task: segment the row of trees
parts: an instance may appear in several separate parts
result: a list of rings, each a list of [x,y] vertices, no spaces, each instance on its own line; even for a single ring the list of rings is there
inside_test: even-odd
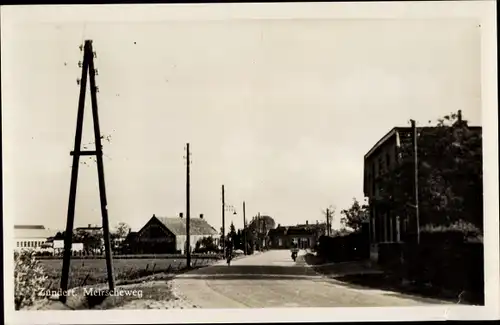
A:
[[[336,210],[335,206],[331,205],[328,209],[323,211],[328,224],[329,230],[330,235],[334,236],[346,234],[352,232],[356,232],[361,230],[363,222],[365,221],[368,215],[369,211],[369,206],[366,204],[362,204],[354,197],[352,204],[348,209],[344,209],[340,211],[341,217],[340,221],[341,225],[341,229],[331,229],[333,220],[334,220]]]

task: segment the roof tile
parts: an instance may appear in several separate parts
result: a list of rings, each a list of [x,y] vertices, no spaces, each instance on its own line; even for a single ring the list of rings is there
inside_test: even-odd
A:
[[[175,235],[186,235],[186,219],[178,217],[155,217],[161,222]],[[198,218],[190,218],[190,231],[191,235],[217,235],[217,231],[204,219]]]

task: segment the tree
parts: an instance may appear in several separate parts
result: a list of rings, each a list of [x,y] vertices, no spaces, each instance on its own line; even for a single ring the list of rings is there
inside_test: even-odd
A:
[[[79,231],[76,235],[80,237],[84,247],[84,250],[88,253],[96,254],[98,251],[102,250],[103,238],[103,234],[99,232],[98,232]]]
[[[276,223],[272,217],[263,215],[253,217],[251,221],[247,227],[252,234],[253,234],[252,238],[254,243],[257,247],[261,247],[264,240],[266,236],[268,231],[275,228]]]
[[[119,248],[119,244],[123,241],[129,232],[131,228],[130,227],[127,223],[121,222],[115,227],[115,228],[113,232],[110,233],[110,237],[111,245],[113,249],[117,249]]]
[[[213,237],[209,236],[201,238],[196,242],[195,247],[195,252],[216,252],[217,250]]]
[[[129,232],[131,228],[130,227],[127,223],[123,222],[119,222],[114,231],[119,237],[120,238],[125,238]]]
[[[202,237],[200,240],[199,238],[195,244],[195,247],[194,252],[199,252],[202,244],[201,245],[202,241]]]
[[[332,231],[332,237],[340,237],[348,235],[352,233],[354,231],[348,229],[344,227],[340,229],[336,229]]]
[[[420,224],[449,225],[459,221],[470,222],[482,230],[483,226],[482,145],[482,133],[468,127],[467,121],[463,120],[459,113],[452,113],[437,121],[437,126],[429,128],[418,128],[417,140],[419,208]],[[381,187],[382,191],[378,201],[388,203],[397,208],[404,215],[412,216],[415,210],[409,205],[414,203],[414,173],[412,135],[411,133],[401,135],[401,145],[397,153],[401,162],[397,172],[384,179]]]
[[[115,228],[109,235],[109,238],[111,242],[111,247],[114,249],[119,249],[120,244],[125,238],[130,231],[130,226],[124,222],[120,222]]]
[[[251,229],[253,229],[258,233],[262,233],[266,232],[271,229],[275,229],[276,223],[272,217],[264,215],[260,216],[257,216],[253,217],[251,221],[247,227]]]
[[[362,225],[368,211],[368,205],[360,205],[357,199],[353,197],[353,204],[349,209],[345,209],[341,211],[341,215],[344,215],[341,219],[341,223],[345,226],[357,231],[361,230]]]
[[[229,230],[228,237],[230,237],[231,238],[236,236],[236,229],[233,222],[231,222],[230,227],[230,232]]]
[[[233,222],[231,222],[230,226],[230,230],[228,234],[227,239],[231,246],[233,246],[230,248],[234,248],[235,244],[236,236],[237,235],[235,227]]]

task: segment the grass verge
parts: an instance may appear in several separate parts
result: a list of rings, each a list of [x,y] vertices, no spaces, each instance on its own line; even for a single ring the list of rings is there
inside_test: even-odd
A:
[[[452,302],[460,304],[477,305],[484,305],[484,296],[464,291],[448,290],[439,287],[407,281],[397,274],[385,271],[375,267],[378,272],[371,272],[359,262],[330,264],[324,265],[325,261],[311,254],[306,254],[305,259],[306,263],[312,267],[316,272],[337,280],[349,286],[360,287],[389,291],[410,295]],[[354,270],[349,270],[349,268],[354,268]]]

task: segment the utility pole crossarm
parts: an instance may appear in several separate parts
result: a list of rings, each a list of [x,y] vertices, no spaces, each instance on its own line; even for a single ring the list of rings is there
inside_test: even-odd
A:
[[[79,156],[90,156],[101,155],[103,154],[102,151],[91,150],[89,151],[71,151],[70,154],[72,156],[78,155]]]

